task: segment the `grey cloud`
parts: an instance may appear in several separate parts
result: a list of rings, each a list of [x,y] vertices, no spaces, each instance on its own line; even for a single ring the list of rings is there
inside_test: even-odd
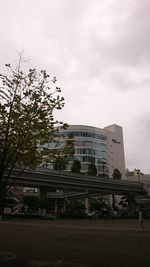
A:
[[[2,27],[0,28],[1,42],[0,57],[1,55],[1,67],[4,63],[15,61],[17,56],[15,51],[24,47],[25,52],[25,56],[31,58],[30,64],[38,68],[46,68],[50,74],[57,76],[66,100],[65,108],[59,116],[70,123],[90,124],[103,127],[108,124],[117,123],[126,128],[125,135],[127,167],[132,168],[137,167],[150,172],[148,160],[149,154],[148,148],[150,143],[149,140],[149,102],[150,94],[149,90],[150,78],[150,4],[150,0],[126,0],[124,1],[112,0],[101,1],[97,0],[67,0],[37,0],[23,1],[18,0],[8,1],[10,0],[1,1],[0,20]]]
[[[143,138],[145,138],[149,140],[150,140],[150,111],[147,111],[146,113],[146,111],[142,114],[141,114],[138,120],[140,126],[140,130],[143,136]],[[150,151],[149,152],[150,154]]]
[[[111,47],[107,46],[108,57],[109,56],[115,60],[127,65],[132,65],[137,64],[142,60],[149,61],[150,53],[150,36],[149,32],[150,32],[149,28],[150,22],[150,2],[147,0],[143,1],[137,1],[136,5],[132,11],[132,12],[120,30],[114,41],[114,43],[111,43]],[[109,49],[110,47],[110,52],[109,54]]]
[[[127,68],[140,68],[143,63],[149,64],[150,48],[150,40],[149,29],[150,21],[149,10],[148,6],[142,9],[140,9],[142,5],[138,0],[137,5],[128,18],[121,27],[119,31],[114,31],[114,35],[107,39],[103,39],[99,32],[98,27],[94,28],[88,28],[82,29],[88,32],[87,35],[85,34],[87,42],[84,47],[84,51],[81,50],[83,53],[79,55],[82,60],[86,62],[85,69],[87,72],[87,77],[91,73],[93,77],[104,73],[106,68],[108,70],[115,66],[119,68],[121,64],[124,69],[124,73],[129,77],[129,81],[123,79],[123,83],[127,85],[127,88],[131,84],[133,89],[135,87],[130,78]],[[115,75],[118,76],[118,80],[120,80],[122,74],[116,72]],[[147,3],[149,1],[144,1]],[[137,13],[139,15],[136,17]]]

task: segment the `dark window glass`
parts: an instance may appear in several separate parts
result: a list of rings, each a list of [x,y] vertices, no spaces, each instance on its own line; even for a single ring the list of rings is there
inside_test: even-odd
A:
[[[70,136],[70,134],[73,138],[73,136],[77,136],[78,138],[78,136],[85,137],[94,138],[96,139],[107,140],[107,136],[106,136],[102,134],[95,133],[83,131],[69,131],[65,132],[64,130],[63,135],[66,136]]]

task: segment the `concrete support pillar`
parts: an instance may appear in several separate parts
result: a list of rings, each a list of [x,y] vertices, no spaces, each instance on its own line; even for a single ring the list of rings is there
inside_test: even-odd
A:
[[[57,199],[55,199],[55,209],[54,210],[56,214],[58,210],[57,202]]]
[[[66,199],[64,199],[63,204],[63,213],[66,213]]]
[[[64,199],[64,212],[66,212],[66,201],[68,200]]]
[[[87,196],[85,199],[85,211],[87,215],[90,211],[89,198]]]
[[[45,200],[47,197],[47,189],[45,187],[41,187],[40,190],[40,198],[41,200]]]
[[[40,190],[40,200],[44,202],[47,198],[47,189],[45,187],[41,187]],[[39,209],[39,213],[41,216],[45,216],[46,214],[46,209],[45,208],[41,208]]]

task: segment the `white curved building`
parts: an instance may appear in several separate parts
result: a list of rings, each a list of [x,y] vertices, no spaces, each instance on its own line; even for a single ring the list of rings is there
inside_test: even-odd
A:
[[[81,172],[87,173],[89,164],[91,163],[95,163],[99,175],[106,177],[112,177],[113,170],[116,168],[121,172],[123,180],[125,177],[125,165],[124,148],[122,128],[120,126],[113,124],[115,125],[108,126],[103,129],[95,127],[90,126],[78,125],[71,125],[65,130],[60,131],[64,136],[73,138],[74,142],[74,155],[70,157],[68,166],[68,170],[71,170],[71,166],[74,159],[79,159],[81,163]]]

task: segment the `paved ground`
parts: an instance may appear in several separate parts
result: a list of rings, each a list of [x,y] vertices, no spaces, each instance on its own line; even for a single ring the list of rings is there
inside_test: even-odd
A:
[[[87,220],[54,220],[50,221],[28,220],[19,220],[3,221],[0,222],[0,267],[20,267],[28,266],[31,267],[49,267],[54,266],[65,267],[63,266],[72,267],[120,267],[150,267],[150,220],[144,221],[144,230],[140,232],[137,220],[96,220],[91,219]]]

